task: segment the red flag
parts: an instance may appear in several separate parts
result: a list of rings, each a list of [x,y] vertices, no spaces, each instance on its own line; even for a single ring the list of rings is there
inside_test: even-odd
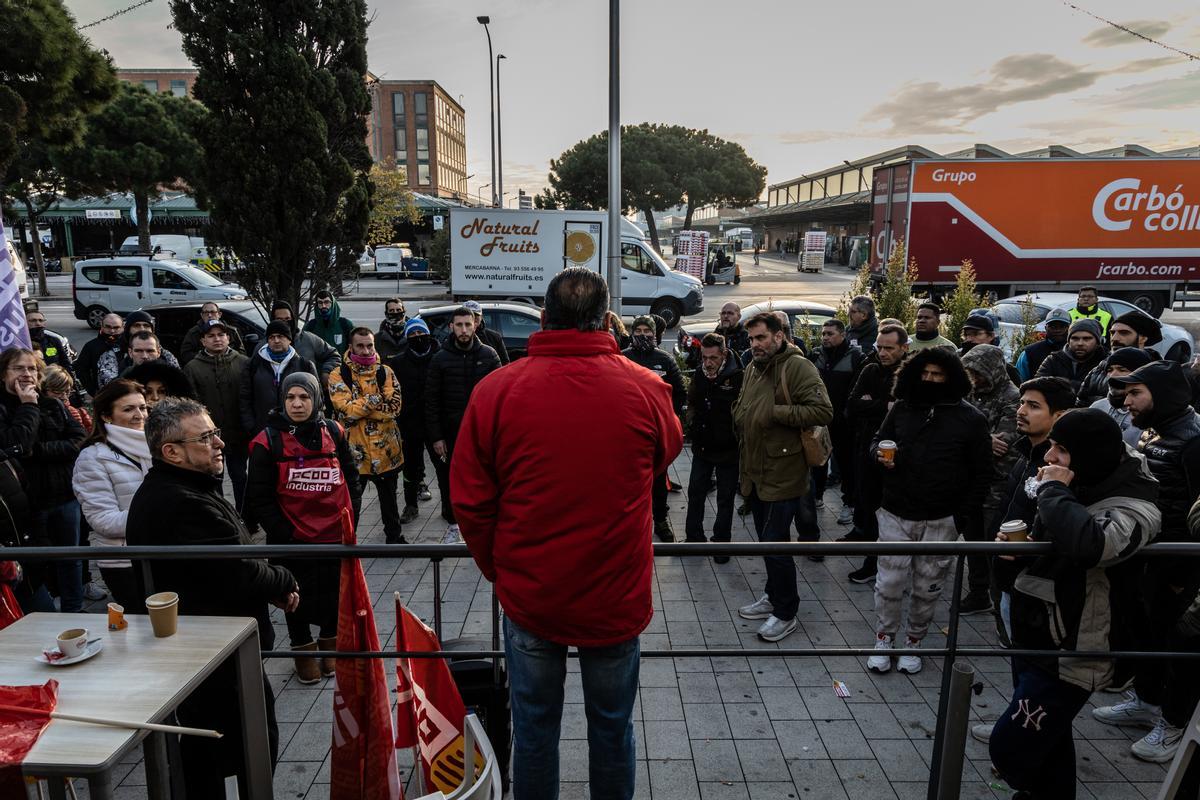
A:
[[[462,784],[465,772],[463,725],[466,712],[463,702],[445,659],[412,658],[399,660],[397,664],[398,703],[397,708],[397,748],[418,746],[424,771],[426,792],[436,790],[449,794]],[[398,592],[396,598],[398,639],[401,650],[432,652],[441,649],[436,633],[400,604]],[[476,771],[484,765],[478,750],[476,756]]]
[[[25,786],[20,765],[34,745],[44,729],[51,721],[49,713],[56,708],[58,681],[50,680],[41,686],[0,686],[0,703],[8,708],[0,711],[0,797],[25,797]],[[29,714],[22,713],[13,707],[31,709]]]
[[[388,686],[383,663],[380,659],[338,658],[336,664],[330,800],[402,800],[403,794],[396,762]],[[342,651],[378,651],[380,645],[365,577],[358,558],[343,558],[341,568],[337,650]],[[349,509],[342,509],[343,544],[354,545],[356,541]]]

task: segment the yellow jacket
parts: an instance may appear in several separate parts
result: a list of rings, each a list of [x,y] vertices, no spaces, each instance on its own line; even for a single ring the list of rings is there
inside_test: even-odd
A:
[[[362,475],[378,475],[399,469],[404,462],[400,432],[397,420],[401,407],[401,397],[399,384],[391,368],[377,362],[365,367],[354,363],[347,352],[340,368],[330,373],[329,390],[336,416],[346,428],[348,441]],[[384,385],[379,385],[380,374]]]

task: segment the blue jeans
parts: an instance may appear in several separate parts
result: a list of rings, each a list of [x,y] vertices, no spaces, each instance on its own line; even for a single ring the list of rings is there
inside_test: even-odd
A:
[[[55,547],[75,547],[79,545],[81,510],[77,500],[72,500],[60,505],[34,512],[33,517],[34,529]],[[66,614],[82,611],[83,598],[82,562],[78,560],[58,560],[51,562],[56,573],[60,600],[60,610]]]
[[[807,501],[805,496],[778,501],[763,501],[758,497],[756,489],[752,489],[748,499],[756,532],[760,541],[785,543],[790,541],[790,527],[800,508]],[[799,600],[796,579],[796,569],[793,556],[764,556],[767,578],[765,592],[773,607],[773,616],[784,621],[790,621],[797,615]]]
[[[559,793],[559,743],[566,671],[567,646],[541,639],[505,618],[504,622],[506,654],[510,680],[514,739],[512,800],[557,800]],[[639,639],[635,637],[623,643],[599,648],[579,648],[585,709],[588,725],[590,797],[594,800],[630,800],[634,797],[635,753],[632,714],[637,692],[640,661]]]

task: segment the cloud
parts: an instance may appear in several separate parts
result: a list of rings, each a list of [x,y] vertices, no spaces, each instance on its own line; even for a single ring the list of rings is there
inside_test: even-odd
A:
[[[1126,32],[1111,26],[1106,25],[1088,34],[1082,39],[1083,43],[1096,47],[1109,47],[1142,42],[1138,38]],[[1125,27],[1151,38],[1159,38],[1171,30],[1171,23],[1163,20],[1135,20],[1119,23]]]
[[[1127,109],[1135,108],[1165,110],[1191,108],[1200,105],[1200,69],[1180,77],[1137,84],[1119,89],[1106,101],[1105,105]]]
[[[1149,71],[1163,67],[1179,65],[1187,61],[1182,56],[1169,55],[1165,56],[1140,59],[1128,62],[1113,70],[1113,74],[1125,74]]]
[[[1008,56],[995,63],[991,69],[992,79],[976,84],[949,87],[935,81],[907,82],[888,100],[875,106],[864,117],[869,120],[891,120],[889,134],[898,135],[966,133],[968,123],[1009,105],[1044,99],[1076,91],[1094,84],[1104,73],[1072,64],[1051,54],[1035,53]]]

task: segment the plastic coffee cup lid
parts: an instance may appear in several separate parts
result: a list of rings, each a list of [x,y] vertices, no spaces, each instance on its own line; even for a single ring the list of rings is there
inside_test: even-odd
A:
[[[896,448],[896,443],[891,440],[883,440],[879,442],[879,447],[884,448]]]
[[[1012,520],[1004,522],[1000,527],[1001,532],[1009,532],[1017,530],[1022,530],[1028,528],[1025,522],[1021,520]]]

